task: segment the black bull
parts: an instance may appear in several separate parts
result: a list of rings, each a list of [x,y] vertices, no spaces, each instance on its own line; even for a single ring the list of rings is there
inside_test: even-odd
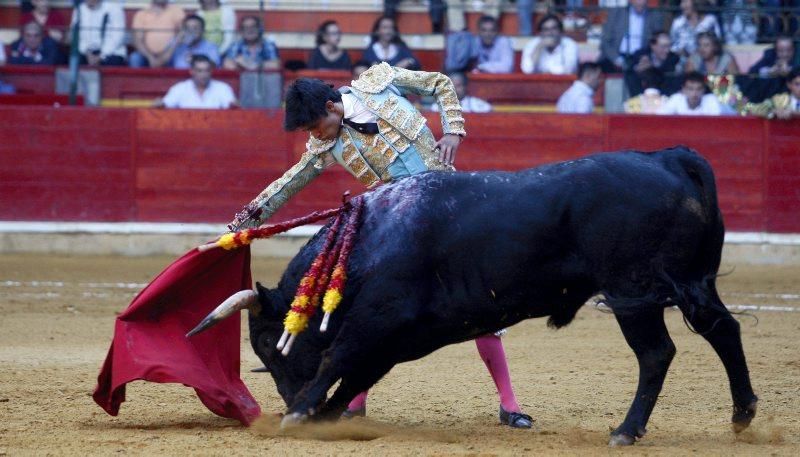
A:
[[[664,307],[677,305],[691,326],[710,343],[721,359],[728,374],[733,400],[733,424],[736,431],[746,428],[755,414],[757,398],[751,387],[738,325],[719,298],[715,284],[724,236],[713,173],[708,163],[692,150],[678,148],[651,153],[627,152],[596,155],[518,172],[428,173],[404,179],[366,194],[363,221],[350,259],[344,298],[325,333],[319,333],[319,312],[285,357],[276,348],[284,318],[301,278],[323,245],[326,226],[293,258],[276,289],[257,288],[260,308],[249,317],[252,346],[271,373],[288,408],[285,423],[312,418],[337,418],[356,394],[371,387],[397,363],[418,359],[444,346],[469,340],[531,318],[549,316],[548,326],[565,327],[588,298],[603,293],[640,365],[639,382],[635,398],[622,424],[612,432],[611,444],[630,444],[643,435],[676,349],[664,324]],[[341,379],[338,389],[327,399],[328,390]]]

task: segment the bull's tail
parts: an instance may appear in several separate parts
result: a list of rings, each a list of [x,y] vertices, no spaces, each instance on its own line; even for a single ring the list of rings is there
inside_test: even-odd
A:
[[[719,207],[714,173],[709,163],[695,151],[683,146],[680,146],[666,151],[667,166],[675,173],[687,177],[694,186],[694,193],[700,204],[705,227],[693,265],[693,274],[704,278],[710,276],[716,277],[720,264],[725,230],[722,215]]]
[[[692,315],[699,309],[725,309],[716,291],[716,280],[720,264],[724,237],[724,226],[721,213],[719,209],[714,174],[708,162],[694,151],[686,147],[681,146],[657,153],[665,168],[686,183],[685,196],[697,202],[692,205],[693,211],[703,220],[695,241],[696,249],[688,263],[688,269],[679,273],[666,271],[660,259],[655,258],[651,266],[658,279],[655,287],[647,296],[630,298],[616,297],[604,291],[606,302],[616,313],[639,310],[642,303],[652,303],[667,304],[663,301],[668,297],[672,305],[677,305],[686,314]]]
[[[675,302],[690,323],[697,312],[712,313],[719,313],[719,316],[731,317],[717,292],[716,281],[720,265],[725,231],[722,215],[719,208],[714,173],[709,163],[695,151],[685,147],[677,147],[667,152],[672,171],[689,178],[694,188],[695,196],[701,204],[704,223],[704,230],[700,237],[697,251],[692,262],[689,281],[682,284],[672,283],[676,293]]]

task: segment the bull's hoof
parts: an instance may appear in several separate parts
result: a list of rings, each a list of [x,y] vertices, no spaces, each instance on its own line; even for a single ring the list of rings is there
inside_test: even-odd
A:
[[[612,434],[608,444],[611,447],[626,446],[630,446],[636,443],[636,437],[623,433],[618,434]]]
[[[734,410],[732,418],[732,428],[735,433],[739,433],[748,428],[753,418],[755,417],[757,408],[757,400],[755,400],[746,407],[744,408],[734,407]]]
[[[300,413],[295,412],[286,415],[281,419],[280,429],[283,430],[293,427],[298,426],[305,422],[309,417]]]

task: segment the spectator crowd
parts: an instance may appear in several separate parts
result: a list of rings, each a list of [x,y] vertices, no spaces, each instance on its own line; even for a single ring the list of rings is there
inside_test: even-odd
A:
[[[727,45],[754,43],[758,37],[773,37],[773,44],[746,73],[754,77],[783,79],[778,91],[791,93],[792,76],[800,65],[800,53],[793,35],[799,34],[797,12],[787,15],[774,7],[798,8],[798,0],[758,0],[757,5],[745,0],[665,0],[663,8],[650,8],[648,0],[629,0],[627,6],[607,8],[596,62],[581,62],[578,43],[568,31],[588,24],[582,15],[583,0],[569,0],[557,4],[559,13],[533,14],[535,1],[516,0],[518,31],[524,42],[517,63],[512,38],[502,32],[498,14],[507,2],[498,1],[484,2],[486,7],[472,32],[464,15],[469,2],[457,0],[429,0],[432,33],[445,33],[444,68],[458,86],[462,103],[477,113],[492,110],[489,103],[466,94],[470,73],[504,74],[518,71],[525,74],[576,75],[576,81],[557,102],[558,112],[585,113],[594,111],[592,97],[607,73],[622,74],[627,93],[640,99],[626,105],[630,111],[687,114],[720,114],[746,111],[746,100],[716,107],[704,96],[716,93],[713,75],[738,75],[743,72]],[[66,19],[45,0],[23,1],[19,39],[0,49],[0,63],[31,65],[65,65],[71,52],[76,53],[82,65],[188,69],[192,77],[158,103],[167,106],[182,106],[175,98],[193,99],[193,106],[234,106],[236,102],[210,78],[215,67],[241,71],[298,69],[362,71],[378,61],[413,70],[422,69],[422,63],[402,36],[397,23],[399,1],[385,1],[383,14],[375,21],[358,62],[341,45],[343,31],[335,20],[322,20],[315,32],[315,44],[306,62],[282,61],[276,44],[267,37],[262,15],[237,12],[221,0],[199,0],[195,7],[158,0],[135,12],[128,24],[121,2],[114,0],[83,0]],[[174,94],[188,94],[186,84],[193,81],[196,93],[183,98]],[[702,84],[702,97],[696,97],[697,84]],[[214,95],[204,101],[202,94],[211,91]],[[767,8],[759,15],[757,6]]]

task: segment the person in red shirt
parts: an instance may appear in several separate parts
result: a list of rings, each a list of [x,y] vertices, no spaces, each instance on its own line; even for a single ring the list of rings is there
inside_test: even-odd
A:
[[[32,10],[21,14],[19,23],[20,27],[33,21],[41,25],[47,35],[58,43],[63,43],[66,34],[67,24],[66,20],[59,12],[51,10],[49,0],[31,0]]]

